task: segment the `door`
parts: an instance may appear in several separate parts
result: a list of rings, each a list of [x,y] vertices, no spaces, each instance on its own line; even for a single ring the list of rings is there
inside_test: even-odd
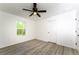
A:
[[[75,32],[76,28],[75,15],[75,11],[71,11],[69,12],[68,12],[58,16],[58,18],[57,16],[58,20],[57,24],[58,22],[57,27],[57,44],[58,44],[69,47],[75,48],[75,44],[76,36]]]
[[[76,36],[75,32],[76,28],[74,27],[76,27],[75,16],[75,11],[69,11],[71,12],[67,12],[60,15],[54,16],[51,20],[55,19],[54,20],[56,21],[52,21],[50,22],[48,28],[49,26],[48,30],[49,28],[49,34],[48,32],[49,37],[49,41],[54,42],[60,45],[74,48],[75,46],[75,42],[76,44],[75,39],[76,41]]]
[[[57,19],[53,18],[49,18],[51,19],[48,21],[48,38],[49,40],[48,41],[55,43],[57,43]]]

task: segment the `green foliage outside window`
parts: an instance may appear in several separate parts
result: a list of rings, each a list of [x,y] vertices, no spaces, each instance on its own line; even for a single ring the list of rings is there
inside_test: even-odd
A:
[[[17,35],[25,35],[25,26],[22,22],[18,21],[17,20],[16,26],[17,24]]]

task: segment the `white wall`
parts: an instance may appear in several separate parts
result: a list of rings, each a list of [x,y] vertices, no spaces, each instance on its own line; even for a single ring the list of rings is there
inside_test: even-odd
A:
[[[65,46],[74,48],[75,46],[76,34],[75,33],[76,27],[74,26],[76,26],[75,22],[76,24],[75,19],[76,11],[71,10],[71,11],[64,13],[59,15],[53,16],[52,17],[41,21],[37,21],[37,25],[36,29],[37,33],[37,38],[41,40],[53,42],[57,43],[57,44]]]
[[[15,44],[19,43],[30,40],[35,38],[34,27],[34,22],[31,20],[25,19],[14,15],[3,12],[0,11],[0,48],[4,47]],[[16,21],[21,21],[25,24],[26,30],[26,35],[24,36],[17,36],[16,33]]]

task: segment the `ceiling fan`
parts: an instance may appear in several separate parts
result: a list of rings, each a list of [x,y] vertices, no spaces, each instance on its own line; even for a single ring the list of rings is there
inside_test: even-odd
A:
[[[37,15],[39,17],[40,17],[42,16],[38,13],[45,13],[47,11],[45,10],[38,10],[37,5],[37,3],[33,3],[33,7],[32,10],[31,10],[24,8],[21,10],[29,11],[33,13],[28,16]]]

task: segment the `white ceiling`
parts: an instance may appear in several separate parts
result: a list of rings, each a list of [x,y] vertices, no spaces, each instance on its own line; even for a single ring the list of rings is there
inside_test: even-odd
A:
[[[70,11],[74,9],[74,4],[70,4],[58,3],[38,3],[38,6],[37,4],[38,9],[42,10],[41,9],[47,10],[47,12],[45,13],[40,13],[41,17],[40,19],[48,18],[49,17],[54,16],[59,14],[64,13],[68,11]],[[0,10],[5,12],[13,14],[19,16],[26,18],[28,17],[29,19],[28,15],[30,15],[32,13],[28,11],[23,11],[22,8],[31,9],[32,9],[32,3],[0,3]],[[35,17],[40,18],[36,16],[33,16],[30,18]]]

